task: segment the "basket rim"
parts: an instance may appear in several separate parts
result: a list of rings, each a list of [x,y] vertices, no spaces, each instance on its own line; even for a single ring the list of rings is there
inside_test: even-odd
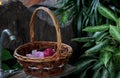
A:
[[[65,59],[65,57],[63,58],[55,59],[53,58],[56,58],[56,52],[53,56],[49,56],[44,58],[32,58],[21,55],[17,53],[17,51],[18,49],[23,47],[24,46],[28,45],[28,44],[41,43],[53,43],[57,44],[57,42],[49,41],[34,41],[34,43],[29,42],[19,46],[15,49],[14,54],[13,56],[19,60],[23,61],[32,62],[43,62],[47,61],[45,62],[51,61],[55,60],[54,61],[61,59]],[[60,44],[63,46],[66,46],[68,49],[67,53],[68,52],[69,52],[67,56],[66,57],[68,56],[69,57],[72,53],[72,47],[64,43]],[[51,60],[50,61],[50,59],[51,59]]]

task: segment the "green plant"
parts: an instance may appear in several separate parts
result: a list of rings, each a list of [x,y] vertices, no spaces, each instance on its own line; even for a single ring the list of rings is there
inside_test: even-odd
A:
[[[101,20],[99,15],[98,17],[97,6],[99,4],[99,0],[60,0],[60,3],[58,4],[62,4],[61,6],[57,11],[61,16],[60,20],[62,23],[66,23],[68,21],[72,19],[73,29],[75,33],[75,36],[78,37],[83,36],[84,34],[82,31],[82,29],[89,25],[94,25],[99,24],[99,23]]]
[[[94,34],[93,35],[88,37],[77,38],[73,39],[73,41],[82,42],[84,42],[83,48],[86,48],[86,50],[84,54],[80,57],[80,61],[76,64],[77,68],[76,72],[72,73],[75,74],[77,74],[79,78],[111,78],[120,78],[120,18],[118,18],[117,14],[113,12],[107,8],[99,4],[98,7],[98,9],[99,13],[107,19],[109,19],[109,22],[106,22],[106,24],[95,26],[89,26],[83,29],[83,31],[90,33]]]
[[[16,69],[16,68],[20,69],[21,68],[17,61],[16,60],[12,55],[8,49],[3,49],[2,52],[2,68],[3,70]]]

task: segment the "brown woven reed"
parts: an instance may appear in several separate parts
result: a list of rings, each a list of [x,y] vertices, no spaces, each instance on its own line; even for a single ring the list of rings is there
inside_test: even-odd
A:
[[[48,9],[44,7],[40,7],[38,8],[33,12],[30,23],[30,42],[20,46],[16,49],[14,53],[14,57],[16,57],[21,65],[22,65],[23,69],[24,70],[26,74],[38,77],[42,77],[58,75],[62,73],[66,64],[67,64],[69,58],[72,53],[72,49],[69,45],[62,43],[61,44],[61,39],[60,28],[57,20],[53,13]],[[53,22],[55,27],[56,31],[57,42],[43,41],[34,41],[34,23],[35,15],[41,10],[42,10],[48,13],[52,19]],[[26,57],[26,54],[31,53],[31,51],[35,49],[40,50],[45,50],[47,48],[53,48],[57,51],[56,52],[53,56],[46,57],[42,59],[38,58],[32,58]]]

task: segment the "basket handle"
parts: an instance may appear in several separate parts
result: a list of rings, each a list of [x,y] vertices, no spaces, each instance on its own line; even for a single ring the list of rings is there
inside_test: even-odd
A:
[[[52,20],[56,30],[57,43],[56,56],[59,57],[60,57],[61,41],[62,43],[61,38],[60,27],[58,22],[55,16],[52,12],[52,10],[51,12],[48,8],[42,7],[37,8],[33,13],[30,21],[30,42],[34,43],[34,25],[35,21],[33,20],[35,20],[35,16],[38,12],[38,11],[42,10],[48,13],[50,16]]]

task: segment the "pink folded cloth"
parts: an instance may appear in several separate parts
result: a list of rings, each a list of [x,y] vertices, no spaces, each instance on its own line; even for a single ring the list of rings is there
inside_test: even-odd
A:
[[[26,54],[27,57],[36,58],[42,58],[46,57],[51,56],[55,53],[55,49],[49,48],[48,48],[43,51],[32,50],[32,53],[30,54]]]
[[[45,57],[50,56],[52,56],[55,52],[55,50],[51,48],[46,48],[48,49],[44,50],[44,55]]]
[[[34,56],[40,58],[44,58],[44,52],[40,51],[36,52],[35,52]]]

